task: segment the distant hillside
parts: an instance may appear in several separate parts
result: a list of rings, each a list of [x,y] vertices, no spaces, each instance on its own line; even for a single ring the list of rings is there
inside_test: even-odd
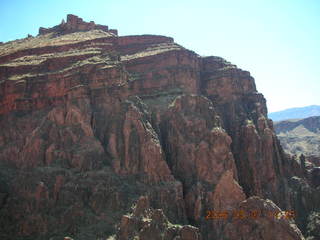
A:
[[[289,120],[277,122],[274,123],[274,127],[279,139],[280,139],[282,147],[289,153],[294,154],[300,154],[302,153],[307,156],[313,155],[320,156],[320,116],[315,117],[311,117],[299,120]]]
[[[320,106],[318,105],[313,105],[309,106],[296,108],[292,108],[281,111],[269,113],[268,116],[274,121],[280,121],[290,119],[300,119],[307,118],[313,116],[320,116]]]

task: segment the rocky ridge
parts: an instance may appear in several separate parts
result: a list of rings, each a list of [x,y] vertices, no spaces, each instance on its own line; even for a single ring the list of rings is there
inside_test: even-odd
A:
[[[320,116],[320,106],[318,105],[309,105],[311,106],[299,107],[295,108],[291,108],[284,110],[276,112],[269,113],[269,118],[270,118],[274,121],[281,121],[293,119],[301,119],[310,117],[315,116]]]
[[[314,116],[316,117],[311,117],[303,119],[289,120],[277,122],[275,124],[275,130],[285,150],[289,153],[298,155],[303,154],[306,156],[320,156],[320,117]]]
[[[318,193],[301,166],[284,153],[273,129],[272,121],[267,118],[267,110],[264,96],[257,92],[254,81],[249,72],[240,69],[219,57],[201,57],[177,44],[170,37],[149,35],[135,36],[121,36],[103,26],[85,22],[76,16],[68,15],[67,21],[49,29],[40,28],[38,36],[0,44],[0,182],[0,236],[4,239],[63,239],[64,235],[78,239],[99,239],[109,237],[119,239],[239,239],[238,234],[247,239],[304,239],[292,220],[260,217],[256,219],[206,219],[207,211],[249,211],[255,208],[262,211],[291,210],[304,213],[297,216],[297,223],[303,232],[313,237],[316,217],[308,218],[312,211],[316,215]],[[132,205],[137,204],[132,216]],[[304,195],[309,197],[301,202]]]

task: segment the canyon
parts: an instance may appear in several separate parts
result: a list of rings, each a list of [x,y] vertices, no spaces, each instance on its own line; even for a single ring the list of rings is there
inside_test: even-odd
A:
[[[262,94],[257,91],[254,79],[250,74],[220,57],[203,57],[177,44],[172,37],[153,35],[119,36],[117,30],[83,20],[70,14],[65,22],[51,28],[40,28],[38,36],[2,43],[0,49],[0,239],[48,239],[55,240],[71,238],[76,240],[93,239],[151,239],[198,240],[215,239],[234,240],[238,239],[291,240],[302,239],[315,240],[320,238],[319,224],[320,210],[319,171],[317,167],[306,169],[290,155],[285,153],[275,133],[272,120],[268,119],[266,101]],[[243,214],[237,217],[232,214],[216,219],[205,219],[209,211],[245,212],[258,211],[260,216],[252,218]],[[294,211],[294,218],[287,217],[285,211]],[[272,211],[274,216],[267,216]]]

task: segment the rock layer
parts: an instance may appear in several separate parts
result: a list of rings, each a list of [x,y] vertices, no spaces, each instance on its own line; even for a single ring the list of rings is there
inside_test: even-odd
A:
[[[149,35],[119,37],[115,32],[94,23],[87,23],[73,15],[69,15],[67,21],[50,29],[41,29],[39,36],[0,44],[0,180],[0,236],[5,239],[62,239],[65,235],[77,239],[98,239],[114,235],[119,239],[198,239],[238,239],[227,221],[210,222],[205,217],[208,210],[237,210],[246,198],[254,195],[271,199],[282,208],[288,208],[298,202],[291,196],[289,181],[294,172],[299,172],[299,165],[294,168],[291,159],[284,154],[273,130],[272,122],[267,119],[267,111],[264,97],[256,91],[254,80],[247,71],[242,70],[218,57],[201,57],[177,44],[170,37]],[[261,232],[247,232],[247,224],[233,223],[245,239],[256,239],[270,230],[275,223],[261,221]],[[289,239],[303,239],[302,235],[287,223],[281,223],[276,229]],[[134,213],[138,216],[127,216],[131,206],[140,198]],[[247,200],[252,207],[261,207],[262,200]],[[250,223],[248,228],[254,228],[254,223]],[[191,224],[198,227],[181,226]]]

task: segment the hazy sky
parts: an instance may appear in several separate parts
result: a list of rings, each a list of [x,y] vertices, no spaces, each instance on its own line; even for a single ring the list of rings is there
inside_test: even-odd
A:
[[[36,36],[39,26],[50,27],[59,24],[68,13],[72,13],[81,17],[86,21],[92,20],[100,24],[109,25],[109,27],[118,29],[120,35],[145,34],[156,34],[174,37],[176,42],[202,55],[210,55],[221,56],[243,69],[250,71],[256,82],[258,91],[264,94],[267,100],[269,112],[290,108],[316,104],[320,106],[320,0],[218,0],[164,0],[160,1],[144,0],[92,0],[88,1],[74,0],[56,0],[52,1],[34,0],[0,0],[0,41],[7,41],[25,37],[29,33]]]

